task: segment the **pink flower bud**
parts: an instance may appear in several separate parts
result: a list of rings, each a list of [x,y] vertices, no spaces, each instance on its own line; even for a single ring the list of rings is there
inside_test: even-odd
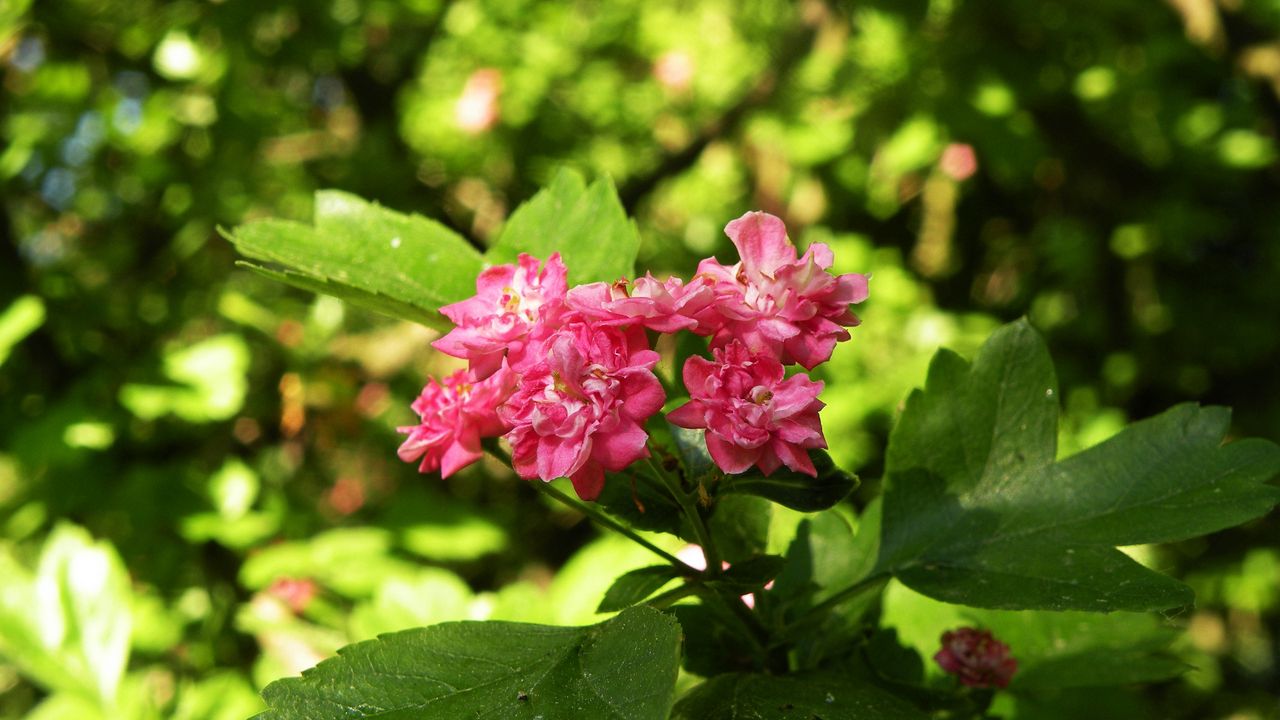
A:
[[[934,655],[934,659],[943,670],[959,677],[961,683],[967,686],[980,688],[1007,687],[1017,668],[1017,661],[1009,656],[1009,647],[995,639],[989,631],[966,627],[944,633],[941,638],[942,648]]]
[[[978,168],[978,163],[974,149],[971,145],[962,143],[951,143],[944,150],[939,160],[939,167],[941,171],[957,182],[961,182],[973,176]]]
[[[454,107],[455,124],[466,133],[474,135],[488,130],[497,122],[499,114],[498,100],[502,84],[502,76],[501,71],[491,68],[478,69],[470,75]]]

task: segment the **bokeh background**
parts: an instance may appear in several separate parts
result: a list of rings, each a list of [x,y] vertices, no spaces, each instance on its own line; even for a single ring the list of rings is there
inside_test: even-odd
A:
[[[863,325],[824,370],[827,432],[838,462],[865,478],[857,503],[873,495],[893,414],[939,344],[970,354],[999,322],[1025,315],[1048,337],[1062,383],[1064,455],[1106,438],[1125,423],[1186,400],[1234,407],[1234,434],[1280,439],[1280,3],[1275,0],[865,0],[654,0],[618,2],[503,0],[316,0],[312,1],[0,0],[0,717],[242,719],[259,708],[255,690],[356,640],[394,629],[471,616],[585,624],[612,577],[647,557],[554,508],[497,466],[478,467],[444,483],[396,460],[397,432],[426,376],[450,366],[428,348],[432,333],[242,272],[218,231],[254,217],[309,218],[313,190],[333,187],[441,220],[483,248],[511,211],[563,166],[613,178],[644,239],[639,267],[688,275],[701,256],[732,257],[722,226],[750,208],[784,216],[796,241],[831,243],[839,270],[873,274]],[[1197,588],[1199,609],[1171,619],[1186,629],[1176,649],[1192,668],[1182,679],[1152,687],[1070,693],[1047,705],[1017,705],[1017,717],[1280,717],[1280,521],[1269,519],[1203,540],[1133,552]]]

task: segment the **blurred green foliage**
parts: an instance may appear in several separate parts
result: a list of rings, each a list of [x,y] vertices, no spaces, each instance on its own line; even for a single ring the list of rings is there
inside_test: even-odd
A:
[[[425,376],[447,366],[428,346],[432,333],[235,270],[233,250],[215,230],[266,216],[308,221],[316,188],[335,188],[443,222],[482,249],[499,238],[507,215],[566,165],[613,181],[639,226],[641,269],[689,274],[698,258],[727,251],[722,224],[753,207],[783,215],[797,240],[830,242],[840,271],[874,274],[862,324],[825,371],[826,429],[836,461],[864,477],[859,503],[875,496],[885,438],[899,404],[939,344],[970,354],[999,321],[1025,314],[1049,337],[1063,390],[1065,455],[1109,437],[1125,423],[1189,398],[1236,408],[1235,432],[1280,439],[1280,171],[1275,143],[1280,112],[1280,4],[1199,0],[1057,2],[660,0],[602,3],[513,0],[339,0],[259,3],[90,0],[0,2],[0,508],[0,717],[242,719],[260,706],[255,690],[355,640],[401,627],[466,617],[586,624],[614,576],[650,560],[621,540],[601,539],[493,465],[438,484],[395,459],[396,432]],[[1179,681],[1139,691],[1079,692],[1050,707],[1024,701],[1003,709],[1016,717],[1098,716],[1267,717],[1280,690],[1277,523],[1268,520],[1205,540],[1140,550],[1146,561],[1187,578],[1201,598],[1173,652],[1196,669]]]

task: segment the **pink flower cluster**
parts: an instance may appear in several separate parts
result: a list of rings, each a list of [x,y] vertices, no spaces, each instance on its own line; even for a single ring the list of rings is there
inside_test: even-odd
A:
[[[444,353],[468,360],[469,367],[438,384],[432,379],[413,406],[422,422],[399,430],[409,435],[399,451],[403,460],[420,461],[420,470],[449,475],[479,458],[481,438],[503,436],[512,445],[515,470],[526,479],[569,477],[581,498],[595,500],[603,487],[605,471],[619,471],[649,454],[644,422],[662,408],[666,396],[653,370],[660,357],[650,347],[646,330],[659,333],[686,331],[709,337],[714,360],[694,356],[684,365],[683,378],[691,400],[668,415],[672,424],[705,430],[709,453],[721,469],[734,474],[755,466],[768,475],[782,466],[816,475],[807,450],[826,447],[819,418],[821,385],[800,371],[786,378],[784,365],[798,364],[809,370],[825,361],[858,320],[848,307],[867,297],[867,277],[859,274],[831,275],[832,254],[825,245],[815,244],[799,257],[780,219],[757,211],[745,215],[725,227],[742,259],[728,267],[708,257],[692,280],[641,278],[567,288],[567,270],[558,253],[543,262],[523,253],[516,264],[491,267],[478,276],[476,296],[440,309],[457,326],[433,345]]]
[[[960,682],[966,686],[982,688],[1006,688],[1017,669],[1017,661],[1011,657],[1009,647],[995,639],[989,631],[966,627],[944,633],[941,638],[941,649],[934,655],[934,659],[943,670],[959,677]]]

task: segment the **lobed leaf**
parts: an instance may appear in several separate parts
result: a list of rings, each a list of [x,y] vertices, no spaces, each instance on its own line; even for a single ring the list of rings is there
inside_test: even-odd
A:
[[[634,263],[640,243],[637,229],[626,213],[610,180],[601,178],[588,185],[580,174],[563,168],[548,186],[517,208],[507,221],[485,258],[492,264],[514,263],[520,253],[527,253],[544,261],[554,252],[559,252],[567,267],[569,286],[600,281],[609,282],[634,276]]]
[[[971,364],[945,349],[931,363],[925,390],[913,392],[891,437],[887,456],[881,546],[877,570],[891,572],[909,587],[939,600],[989,608],[1110,611],[1115,610],[1157,610],[1189,605],[1194,599],[1189,588],[1130,559],[1115,546],[1183,539],[1235,525],[1267,513],[1280,498],[1280,489],[1264,484],[1280,473],[1280,447],[1253,439],[1222,445],[1230,417],[1225,409],[1180,405],[1155,418],[1136,423],[1107,442],[1055,463],[1058,413],[1054,372],[1042,338],[1023,320],[998,329]]]

